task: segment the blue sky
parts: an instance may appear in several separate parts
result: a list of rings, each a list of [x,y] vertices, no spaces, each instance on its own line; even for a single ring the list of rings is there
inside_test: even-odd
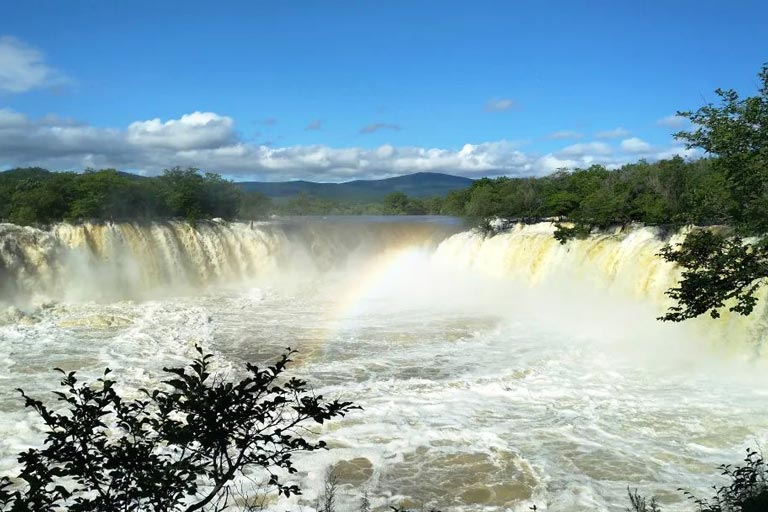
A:
[[[678,109],[694,108],[714,99],[713,89],[729,86],[749,95],[756,90],[758,69],[768,58],[768,3],[756,1],[609,1],[385,1],[164,2],[45,1],[3,2],[0,20],[0,167],[37,164],[54,169],[113,166],[152,174],[172,165],[194,165],[238,179],[310,179],[329,181],[393,175],[422,170],[447,172],[474,177],[485,175],[541,175],[559,168],[601,163],[612,166],[642,158],[653,159],[687,153],[669,135],[683,125],[671,117]]]

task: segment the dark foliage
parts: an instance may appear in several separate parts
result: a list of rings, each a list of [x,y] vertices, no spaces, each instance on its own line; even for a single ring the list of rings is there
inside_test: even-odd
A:
[[[582,224],[576,224],[572,226],[568,226],[558,223],[554,232],[553,237],[562,244],[566,243],[570,240],[576,238],[583,238],[589,235],[592,229],[588,225]]]
[[[572,171],[562,171],[540,178],[501,178],[476,180],[469,189],[450,193],[443,201],[442,213],[465,216],[482,225],[490,219],[498,217],[526,222],[536,222],[546,218],[565,221],[558,233],[561,242],[589,233],[592,228],[602,228],[636,222],[652,225],[672,226],[688,224],[707,225],[728,223],[734,200],[724,185],[725,177],[710,158],[688,162],[679,157],[654,163],[640,162],[612,171],[598,165]]]
[[[115,390],[115,381],[109,379],[109,368],[94,386],[79,382],[74,372],[65,373],[61,383],[63,391],[56,393],[63,406],[63,412],[55,411],[20,390],[26,405],[38,413],[47,427],[44,448],[28,450],[18,456],[23,469],[16,479],[0,478],[0,511],[69,511],[76,512],[121,511],[168,511],[223,510],[231,500],[233,479],[260,469],[271,485],[284,496],[301,493],[296,485],[283,483],[278,472],[295,473],[291,454],[325,448],[325,442],[308,439],[306,427],[344,415],[356,407],[349,402],[328,401],[311,393],[305,381],[294,378],[283,381],[281,377],[294,352],[289,350],[273,365],[263,368],[248,364],[246,377],[239,382],[231,382],[215,376],[211,369],[211,356],[198,348],[199,355],[187,368],[166,368],[169,378],[161,389],[144,391],[144,399],[125,400]]]
[[[736,225],[742,232],[750,234],[762,234],[768,232],[768,217],[766,213],[768,206],[768,63],[765,63],[758,75],[761,85],[756,96],[741,99],[735,90],[716,89],[716,93],[720,99],[720,105],[708,104],[696,110],[677,113],[691,120],[695,130],[677,132],[676,137],[686,141],[689,147],[701,148],[710,154],[719,156],[715,164],[724,173],[728,189],[737,201],[732,204],[731,213]]]
[[[42,169],[17,169],[0,173],[0,218],[20,225],[47,224],[60,221],[112,221],[178,218],[194,221],[205,218],[234,219],[238,214],[241,203],[240,190],[236,185],[214,174],[200,174],[195,168],[183,169],[176,167],[155,178],[143,178],[109,169],[96,171],[88,170],[79,174],[71,172],[52,173]]]
[[[695,127],[693,131],[678,132],[676,136],[687,141],[689,147],[698,147],[717,157],[712,163],[722,175],[724,188],[734,200],[729,202],[729,223],[740,233],[763,237],[768,231],[768,63],[759,74],[761,85],[757,96],[741,99],[735,91],[717,89],[721,105],[708,104],[693,112],[679,112],[689,118]],[[678,247],[665,249],[662,254],[665,259],[678,263],[685,269],[679,286],[667,292],[679,303],[662,318],[679,321],[709,312],[711,316],[718,317],[720,308],[727,307],[732,311],[745,315],[752,313],[756,303],[755,293],[768,276],[768,243],[765,239],[752,243],[746,243],[738,236],[730,239],[705,232],[690,236]]]
[[[661,255],[665,260],[679,264],[683,269],[681,280],[678,286],[665,292],[677,302],[661,319],[669,321],[681,321],[708,313],[713,318],[718,318],[722,309],[727,307],[729,311],[747,315],[752,312],[757,302],[756,293],[768,276],[768,240],[747,244],[739,237],[730,237],[707,230],[694,231],[686,237],[684,243],[675,247],[667,246],[662,250]]]
[[[700,512],[765,512],[768,508],[768,468],[762,454],[748,448],[744,466],[721,465],[720,468],[723,475],[730,479],[730,484],[721,487],[713,486],[715,494],[710,500],[697,498],[689,492],[684,491],[685,495],[696,504]]]
[[[628,489],[628,496],[630,503],[630,507],[626,509],[629,512],[661,512],[655,497],[649,499],[638,494],[637,488],[635,491]]]

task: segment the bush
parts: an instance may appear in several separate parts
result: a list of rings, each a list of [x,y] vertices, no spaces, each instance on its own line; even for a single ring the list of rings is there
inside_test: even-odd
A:
[[[701,512],[765,512],[768,508],[768,468],[762,454],[748,448],[744,461],[746,465],[742,466],[721,465],[722,474],[731,480],[730,485],[719,487],[713,487],[715,494],[710,500],[701,499],[686,491],[685,493],[698,507]]]
[[[211,371],[211,356],[198,347],[198,355],[187,368],[164,368],[169,377],[158,390],[142,390],[144,399],[125,400],[115,390],[115,381],[108,378],[110,369],[93,385],[80,382],[74,372],[62,372],[62,392],[55,392],[64,407],[62,412],[55,411],[19,390],[27,406],[35,410],[43,420],[46,430],[45,447],[24,452],[18,456],[22,469],[17,479],[0,478],[0,510],[12,512],[31,511],[170,511],[223,510],[231,500],[235,478],[260,469],[276,491],[287,496],[300,493],[299,486],[281,481],[278,472],[296,473],[291,458],[294,453],[325,448],[325,442],[307,439],[307,427],[314,423],[321,424],[357,408],[350,402],[328,401],[311,393],[305,381],[295,378],[283,382],[282,376],[294,351],[287,350],[274,365],[262,368],[247,363],[247,376],[239,382],[228,382]]]

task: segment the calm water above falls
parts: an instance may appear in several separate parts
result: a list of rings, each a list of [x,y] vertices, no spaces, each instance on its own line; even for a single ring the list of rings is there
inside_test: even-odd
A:
[[[182,223],[103,226],[57,226],[47,232],[0,224],[0,469],[5,473],[15,467],[15,453],[40,440],[35,418],[23,409],[13,389],[20,386],[41,397],[55,385],[55,365],[94,376],[109,365],[129,392],[156,381],[160,367],[185,361],[197,342],[217,352],[224,367],[273,358],[286,345],[301,350],[293,371],[313,383],[321,394],[354,400],[365,409],[329,426],[323,434],[334,449],[300,459],[308,503],[330,464],[339,466],[348,505],[365,489],[382,504],[408,500],[453,510],[528,509],[532,503],[552,511],[624,510],[627,485],[661,497],[669,510],[690,510],[675,489],[682,486],[704,495],[717,478],[717,464],[739,460],[744,448],[768,440],[768,374],[762,350],[765,311],[751,317],[668,325],[653,320],[665,309],[663,291],[675,282],[676,271],[654,256],[663,243],[648,228],[561,245],[551,238],[551,225],[529,226],[492,238],[461,231],[460,225],[440,219],[319,220],[261,224],[204,224],[195,230]]]

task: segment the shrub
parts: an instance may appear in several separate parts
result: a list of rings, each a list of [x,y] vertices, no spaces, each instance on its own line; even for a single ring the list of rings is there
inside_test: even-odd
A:
[[[64,411],[55,411],[20,390],[26,406],[35,410],[45,423],[46,435],[44,448],[28,450],[18,456],[23,469],[15,480],[0,478],[0,510],[12,512],[31,511],[168,511],[223,510],[231,500],[234,480],[248,471],[262,470],[270,485],[285,496],[301,493],[298,485],[282,482],[279,472],[296,473],[291,458],[294,453],[325,448],[325,442],[308,439],[306,428],[345,414],[356,407],[350,402],[328,401],[311,393],[306,382],[297,378],[281,379],[293,353],[290,349],[274,364],[265,368],[247,364],[245,378],[237,383],[226,380],[211,371],[211,356],[198,347],[198,356],[185,368],[164,368],[169,377],[158,390],[143,390],[143,399],[125,400],[116,392],[109,368],[95,384],[81,383],[74,372],[66,373],[61,370],[63,391],[56,393]]]

